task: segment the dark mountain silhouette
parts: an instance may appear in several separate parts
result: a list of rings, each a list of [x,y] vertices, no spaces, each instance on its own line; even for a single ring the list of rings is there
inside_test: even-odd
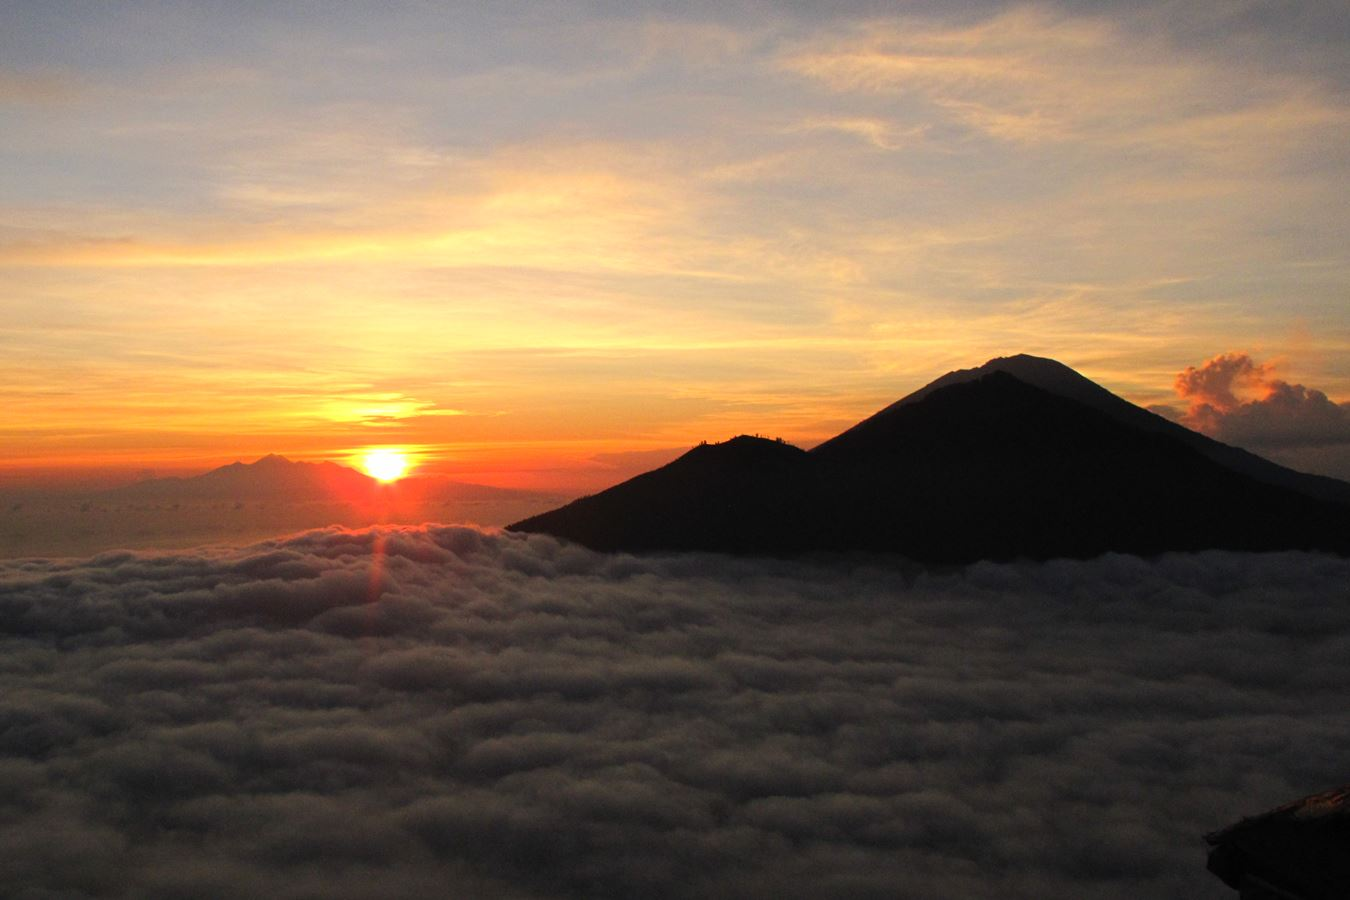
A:
[[[894,552],[925,561],[958,563],[982,559],[1081,557],[1112,551],[1152,554],[1169,550],[1313,548],[1350,551],[1350,507],[1313,498],[1224,465],[1166,427],[1140,426],[1116,404],[1128,404],[1054,361],[1013,356],[1013,365],[1027,368],[1059,390],[1045,390],[997,368],[978,374],[952,373],[806,453],[786,444],[741,436],[723,444],[700,446],[663,468],[509,527],[515,530],[551,533],[602,550],[700,550],[781,555],[856,550]]]
[[[745,554],[799,553],[814,549],[814,539],[800,527],[803,511],[818,508],[827,500],[818,493],[821,485],[808,454],[794,445],[744,435],[720,444],[701,444],[669,464],[610,489],[508,527],[512,530],[540,531],[565,537],[599,550],[715,550]]]
[[[1287,900],[1344,900],[1350,881],[1350,784],[1300,799],[1204,836],[1211,847],[1206,867],[1245,898],[1283,898]]]
[[[902,405],[916,402],[936,390],[955,384],[977,379],[993,372],[1005,372],[1028,384],[1099,410],[1125,424],[1172,436],[1223,466],[1269,484],[1289,488],[1319,499],[1350,503],[1350,484],[1333,478],[1291,470],[1243,449],[1222,443],[1122,399],[1056,360],[1020,354],[1013,356],[996,358],[977,368],[952,371],[889,407],[883,413]]]
[[[327,461],[315,463],[293,461],[275,454],[269,454],[250,464],[235,462],[194,477],[176,477],[152,479],[106,491],[101,495],[109,499],[183,502],[241,500],[288,502],[315,501],[361,501],[396,495],[399,499],[417,501],[468,501],[513,499],[536,496],[528,492],[456,481],[438,476],[410,476],[388,486],[352,468]]]

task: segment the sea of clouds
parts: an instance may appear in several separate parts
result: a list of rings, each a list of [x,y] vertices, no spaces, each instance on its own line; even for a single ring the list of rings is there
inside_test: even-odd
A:
[[[547,538],[430,526],[362,531],[320,530],[242,549],[0,562],[0,895],[24,897],[622,897],[1225,898],[1233,895],[1205,870],[1203,832],[1350,778],[1350,560],[1306,554],[1202,554],[926,570],[878,558],[807,563],[597,554]]]

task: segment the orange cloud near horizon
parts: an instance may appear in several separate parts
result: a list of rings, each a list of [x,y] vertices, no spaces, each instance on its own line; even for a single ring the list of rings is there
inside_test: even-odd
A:
[[[1178,375],[1174,386],[1179,397],[1190,403],[1180,420],[1189,427],[1225,441],[1262,452],[1281,449],[1341,448],[1350,460],[1350,402],[1335,402],[1322,391],[1276,378],[1278,361],[1257,362],[1244,352],[1231,351],[1211,358],[1198,367],[1189,367]]]

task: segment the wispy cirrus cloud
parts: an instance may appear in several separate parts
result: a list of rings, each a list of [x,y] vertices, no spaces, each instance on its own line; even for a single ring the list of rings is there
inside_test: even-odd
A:
[[[820,117],[808,119],[794,126],[792,130],[834,132],[855,137],[878,149],[893,151],[922,139],[928,130],[928,125],[917,125],[903,130],[882,119],[861,117],[843,118]]]
[[[697,13],[632,5],[609,16],[563,15],[559,9],[417,7],[391,17],[368,3],[318,22],[280,8],[234,17],[197,6],[151,16],[107,10],[71,18],[57,6],[24,9],[1,38],[8,73],[64,72],[85,92],[64,103],[12,104],[4,109],[0,259],[9,289],[0,336],[0,379],[19,402],[0,456],[34,453],[24,435],[77,431],[122,453],[160,427],[183,438],[204,423],[177,400],[217,397],[223,435],[254,431],[273,372],[293,373],[297,414],[318,397],[379,384],[444,409],[505,411],[487,431],[449,416],[428,418],[418,443],[522,440],[521,421],[564,427],[563,441],[592,441],[578,459],[630,446],[669,447],[750,427],[816,441],[944,371],[1019,350],[1059,357],[1155,400],[1180,361],[1306,324],[1323,352],[1344,346],[1345,210],[1337,191],[1349,170],[1341,46],[1316,39],[1309,18],[1194,8],[964,2],[912,6],[890,19],[848,4],[751,15],[739,7]],[[529,380],[509,360],[534,353],[553,362],[546,378]],[[1333,396],[1345,393],[1345,374],[1327,365],[1317,383]],[[468,389],[412,388],[430,374]],[[677,355],[688,383],[677,386],[666,363]],[[352,436],[331,434],[324,446],[349,447]],[[39,397],[87,397],[44,408]]]
[[[1291,131],[1338,128],[1347,120],[1347,109],[1312,81],[1284,77],[1267,81],[1257,72],[1236,72],[1220,59],[1177,55],[1162,34],[1145,35],[1105,16],[1074,15],[1046,6],[1018,6],[966,25],[942,25],[919,18],[875,21],[838,36],[807,42],[781,56],[783,68],[839,91],[923,100],[941,117],[997,139],[1028,144],[1068,141],[1155,145],[1155,149],[1219,151],[1221,143],[1244,135],[1291,138]],[[1228,146],[1231,152],[1259,151],[1264,148]]]
[[[40,106],[68,102],[83,94],[83,86],[68,73],[46,70],[20,70],[0,68],[0,105]]]
[[[427,417],[464,416],[465,410],[440,407],[433,402],[409,397],[398,392],[377,393],[355,394],[332,398],[323,403],[320,409],[323,416],[339,422],[354,422],[367,427],[399,427],[405,420]]]

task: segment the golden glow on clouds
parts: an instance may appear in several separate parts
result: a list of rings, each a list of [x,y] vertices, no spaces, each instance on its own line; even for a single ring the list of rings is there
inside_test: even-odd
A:
[[[323,415],[334,422],[359,424],[372,427],[396,427],[402,420],[427,416],[456,416],[465,414],[462,410],[440,409],[430,402],[414,400],[392,392],[332,399],[323,406]]]
[[[817,42],[783,57],[784,69],[818,80],[839,92],[921,95],[949,117],[998,139],[1031,144],[1048,141],[1143,142],[1179,150],[1208,143],[1210,134],[1222,133],[1231,152],[1245,152],[1233,140],[1248,135],[1287,133],[1286,128],[1333,128],[1346,121],[1346,109],[1328,102],[1311,84],[1232,69],[1230,61],[1183,57],[1163,40],[1128,33],[1104,19],[1081,19],[1049,13],[1045,8],[1021,7],[971,27],[944,30],[917,23],[873,24],[848,37]]]
[[[1137,399],[1166,397],[1175,371],[1233,345],[1290,357],[1300,378],[1337,396],[1350,396],[1347,208],[1336,199],[1350,172],[1346,101],[1326,75],[1288,65],[1280,39],[1192,48],[1146,17],[1077,16],[1036,5],[983,17],[737,21],[632,20],[573,24],[564,48],[551,27],[527,25],[498,49],[491,26],[463,24],[465,38],[493,49],[472,66],[404,35],[381,65],[362,70],[361,39],[333,24],[285,59],[238,46],[177,73],[135,58],[111,76],[82,78],[76,56],[40,71],[17,60],[0,75],[1,160],[23,188],[0,202],[4,319],[0,323],[0,461],[234,457],[246,447],[322,457],[380,436],[483,463],[478,446],[544,471],[551,453],[575,469],[597,454],[660,449],[757,430],[806,443],[823,437],[943,371],[1019,350],[1057,357]],[[531,48],[521,60],[491,62],[515,46]],[[350,76],[333,76],[334,53],[353,67]]]

